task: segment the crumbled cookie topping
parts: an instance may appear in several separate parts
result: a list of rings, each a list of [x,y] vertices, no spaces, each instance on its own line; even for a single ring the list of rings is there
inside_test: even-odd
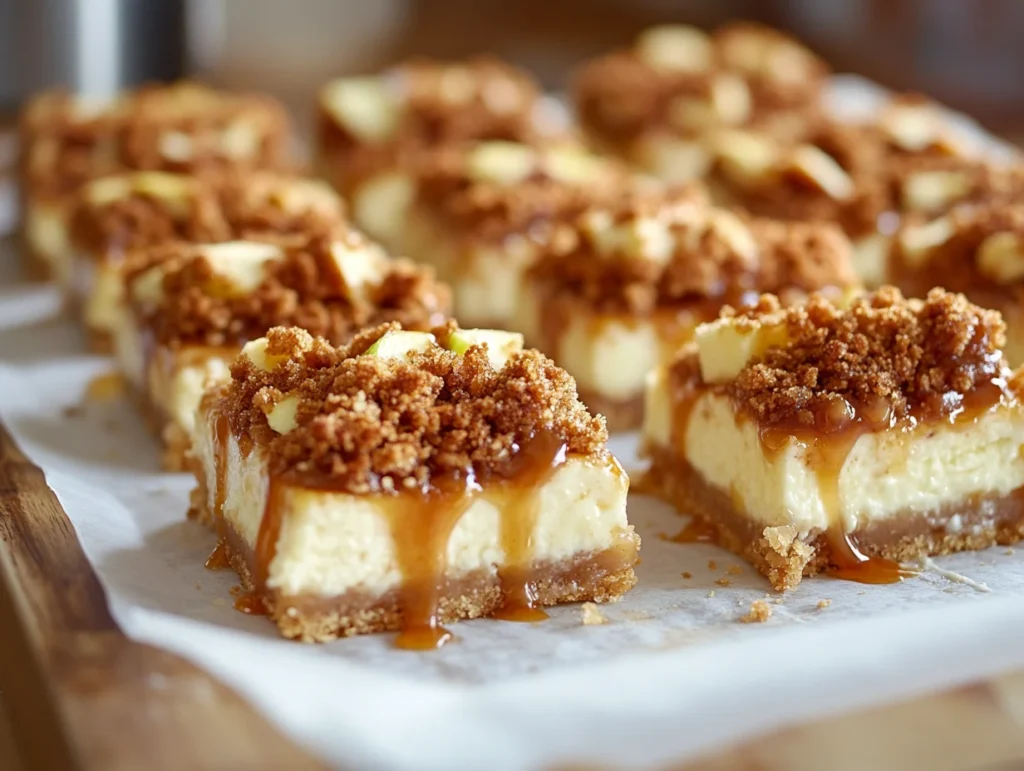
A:
[[[599,312],[644,315],[682,303],[737,302],[750,292],[783,294],[790,300],[806,297],[810,292],[831,287],[842,289],[856,285],[848,240],[835,226],[823,223],[788,223],[744,218],[708,205],[704,196],[687,187],[625,196],[609,209],[594,208],[557,232],[547,253],[534,263],[527,275],[545,293],[545,304],[580,302]]]
[[[820,96],[829,70],[825,63],[796,41],[770,28],[744,23],[724,26],[709,36],[695,28],[671,26],[653,28],[642,34],[633,48],[611,53],[587,63],[576,76],[574,91],[582,122],[604,141],[619,142],[657,132],[700,137],[704,132],[729,126],[758,126],[778,136],[802,135],[817,119],[820,112]]]
[[[441,322],[451,309],[449,289],[435,280],[432,269],[401,259],[390,259],[352,231],[343,242],[329,236],[316,236],[280,248],[280,255],[253,268],[237,265],[245,260],[230,255],[209,256],[216,247],[173,243],[145,251],[128,264],[126,283],[139,322],[159,343],[173,347],[191,345],[232,346],[260,336],[273,326],[297,326],[335,343],[342,343],[361,328],[394,320],[412,329],[428,329]],[[345,265],[339,253],[352,262]]]
[[[526,349],[509,359],[499,371],[492,367],[483,348],[476,345],[459,355],[436,344],[406,360],[363,354],[394,325],[359,332],[349,344],[336,348],[297,329],[270,329],[265,353],[276,363],[269,371],[242,354],[232,366],[232,380],[218,393],[216,408],[226,414],[236,435],[250,437],[269,454],[272,475],[296,473],[351,493],[426,489],[444,479],[463,478],[468,472],[485,482],[488,476],[515,473],[517,459],[535,438],[546,437],[563,444],[571,455],[604,455],[607,433],[602,418],[592,417],[578,399],[573,378],[536,351]],[[269,427],[266,415],[284,399],[297,399],[293,427],[283,434]],[[440,343],[446,341],[456,328],[451,324],[433,332]]]
[[[847,310],[815,295],[806,304],[780,310],[778,302],[768,298],[756,307],[737,311],[737,316],[756,324],[759,318],[781,314],[788,338],[785,344],[767,349],[763,356],[747,364],[726,388],[741,409],[763,425],[828,432],[840,429],[857,417],[881,425],[910,416],[944,416],[964,408],[964,399],[981,386],[988,386],[1008,371],[999,351],[1005,342],[1005,326],[999,313],[970,304],[963,296],[935,288],[923,301],[905,299],[895,288],[888,287],[855,299]]]
[[[511,233],[526,234],[532,241],[543,241],[550,236],[555,223],[568,221],[592,205],[613,201],[635,187],[648,184],[618,162],[592,155],[574,144],[538,149],[517,143],[494,142],[458,147],[450,147],[420,157],[410,170],[417,181],[417,198],[452,225],[455,232],[480,241],[500,241]]]
[[[286,110],[274,100],[262,95],[223,93],[193,83],[183,82],[175,84],[145,86],[108,104],[94,105],[61,91],[46,92],[28,104],[22,115],[19,128],[21,153],[19,165],[22,184],[33,197],[54,197],[72,193],[85,181],[121,171],[136,170],[159,170],[201,174],[228,169],[260,168],[279,169],[289,166],[289,125]]]
[[[234,240],[279,240],[311,233],[342,232],[347,229],[344,206],[341,199],[323,183],[286,174],[238,171],[233,173],[200,178],[144,172],[104,178],[87,185],[71,217],[70,230],[73,243],[82,253],[98,258],[172,241],[210,243]],[[99,200],[91,200],[90,192],[123,184],[123,194],[106,196]]]

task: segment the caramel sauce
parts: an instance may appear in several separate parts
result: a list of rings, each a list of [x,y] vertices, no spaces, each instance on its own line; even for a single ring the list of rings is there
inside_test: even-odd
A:
[[[697,518],[693,518],[689,523],[673,536],[669,536],[663,533],[658,535],[660,539],[677,543],[712,543],[716,542],[717,532],[716,528],[704,519]]]
[[[483,489],[471,469],[434,482],[428,488],[377,493],[384,502],[402,581],[399,596],[402,624],[395,646],[405,649],[424,650],[437,648],[454,638],[440,623],[439,614],[447,567],[448,542],[455,527]],[[536,585],[533,570],[533,534],[541,506],[540,488],[566,460],[567,444],[553,436],[543,432],[525,442],[502,469],[489,473],[487,495],[499,511],[500,543],[506,564],[499,572],[504,606],[493,615],[513,621],[540,621],[548,615],[536,606]],[[238,596],[233,603],[237,610],[254,615],[266,615],[267,580],[280,536],[289,486],[329,490],[333,489],[322,481],[281,475],[271,476],[254,551],[253,589]],[[214,507],[218,533],[225,532],[223,511],[226,491],[226,461],[230,428],[224,415],[214,415],[216,492]],[[227,564],[223,534],[206,564],[211,570]]]
[[[96,376],[89,381],[86,390],[85,398],[89,401],[109,401],[117,398],[125,392],[125,381],[118,372],[108,372]]]
[[[205,562],[206,569],[213,570],[222,570],[230,567],[230,563],[228,559],[225,540],[218,540],[217,544]]]

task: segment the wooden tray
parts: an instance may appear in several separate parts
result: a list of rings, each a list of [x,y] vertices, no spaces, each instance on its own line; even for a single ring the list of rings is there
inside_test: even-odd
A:
[[[83,553],[73,527],[41,471],[21,451],[0,422],[0,688],[21,763],[27,768],[117,771],[203,769],[322,769],[327,767],[297,747],[233,691],[181,657],[129,639],[113,620],[99,581]],[[0,767],[6,768],[4,753],[0,750]]]

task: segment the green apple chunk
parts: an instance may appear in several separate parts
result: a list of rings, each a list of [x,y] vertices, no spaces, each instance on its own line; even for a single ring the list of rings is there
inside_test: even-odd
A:
[[[514,353],[522,350],[524,346],[524,339],[522,334],[499,330],[479,329],[463,329],[457,331],[450,336],[447,346],[454,352],[461,355],[468,351],[472,346],[485,345],[490,365],[496,369],[501,369]]]
[[[367,355],[409,361],[414,354],[424,352],[436,344],[435,336],[429,333],[400,330],[394,330],[386,333],[367,350]]]

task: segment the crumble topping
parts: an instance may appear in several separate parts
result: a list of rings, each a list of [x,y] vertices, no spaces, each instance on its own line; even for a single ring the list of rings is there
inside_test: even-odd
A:
[[[539,149],[516,143],[495,142],[457,148],[449,147],[421,157],[413,170],[417,183],[417,198],[451,223],[456,231],[483,240],[499,240],[511,233],[527,234],[531,240],[544,240],[554,223],[570,219],[596,203],[611,202],[636,187],[647,185],[649,181],[637,178],[623,164],[588,153],[577,145],[563,145]]]
[[[441,479],[464,476],[470,468],[478,478],[515,472],[514,458],[534,437],[545,435],[565,443],[568,454],[605,456],[607,436],[603,418],[591,416],[577,398],[573,378],[536,350],[521,351],[495,370],[482,346],[473,346],[460,355],[434,344],[406,360],[365,354],[385,333],[399,328],[394,324],[361,331],[348,344],[335,348],[301,330],[274,328],[267,333],[266,356],[276,363],[268,372],[243,354],[231,365],[232,380],[216,394],[216,408],[226,414],[236,435],[248,436],[268,453],[272,474],[296,473],[326,481],[332,488],[356,494],[383,490],[424,489]],[[279,434],[268,425],[266,414],[284,399],[295,399],[294,428]],[[437,341],[444,343],[458,330],[453,323],[433,330]]]
[[[994,200],[984,204],[956,207],[943,217],[923,223],[908,224],[897,234],[895,252],[899,260],[898,271],[908,283],[931,282],[934,276],[941,276],[945,287],[994,301],[998,298],[1018,298],[1024,295],[1024,205],[1011,200],[1004,201]]]
[[[95,104],[61,91],[44,92],[29,103],[21,115],[19,134],[21,153],[19,165],[23,186],[35,197],[56,197],[71,193],[87,180],[126,170],[161,170],[198,174],[218,170],[242,168],[285,168],[288,164],[289,125],[286,111],[277,101],[261,95],[220,92],[194,83],[182,82],[174,84],[145,86],[108,103]]]
[[[342,343],[361,328],[395,320],[411,329],[428,329],[441,322],[450,311],[449,289],[436,281],[432,270],[403,259],[390,259],[354,231],[343,242],[324,235],[308,237],[305,242],[275,249],[273,245],[246,244],[261,263],[249,266],[245,255],[216,254],[218,247],[173,243],[147,250],[130,261],[125,277],[138,322],[162,344],[174,347],[190,345],[232,346],[263,335],[270,327],[295,325],[335,343]],[[220,253],[236,244],[220,244]]]
[[[574,94],[582,121],[605,139],[621,142],[650,133],[662,132],[696,137],[707,131],[728,126],[758,126],[778,136],[801,135],[816,121],[820,111],[820,96],[829,71],[827,65],[797,41],[769,28],[745,22],[723,26],[710,35],[691,27],[669,26],[648,29],[631,49],[613,52],[586,63],[575,77]]]
[[[281,173],[237,171],[202,179],[179,175],[140,172],[99,179],[86,186],[81,200],[72,213],[70,228],[72,241],[81,252],[97,258],[172,241],[210,243],[234,240],[274,240],[311,233],[341,232],[347,228],[342,200],[323,183]]]
[[[1007,372],[1000,350],[1005,342],[1005,326],[999,313],[972,305],[961,295],[934,288],[924,300],[906,300],[895,288],[887,287],[855,299],[846,310],[815,294],[806,304],[782,309],[775,298],[766,297],[755,307],[735,311],[736,316],[756,325],[759,319],[771,316],[771,324],[783,323],[788,337],[784,345],[768,348],[763,355],[745,365],[733,382],[724,386],[740,407],[763,425],[831,431],[840,429],[861,413],[873,423],[883,424],[923,411],[928,415],[946,415],[963,409],[964,398]]]
[[[857,279],[852,268],[850,243],[837,227],[824,223],[789,223],[745,218],[708,205],[702,193],[692,188],[671,188],[655,192],[626,195],[610,208],[593,208],[569,225],[559,226],[548,250],[529,270],[528,278],[547,290],[547,301],[579,301],[600,312],[642,315],[686,302],[737,302],[750,292],[783,294],[788,301],[804,298],[814,290],[857,286]]]

